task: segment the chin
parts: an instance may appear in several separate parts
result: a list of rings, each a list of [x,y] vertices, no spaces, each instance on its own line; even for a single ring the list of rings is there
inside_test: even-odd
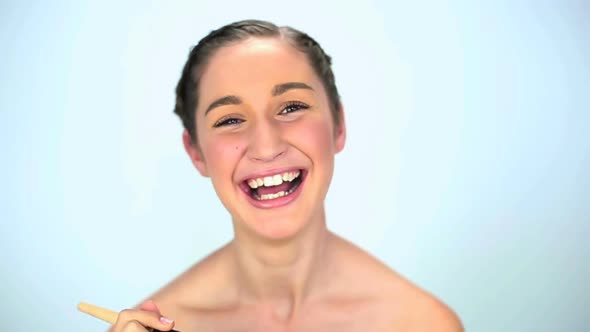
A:
[[[241,225],[245,226],[247,232],[262,240],[269,241],[287,241],[296,238],[306,227],[309,222],[309,218],[296,217],[292,216],[274,217],[267,216],[255,218],[248,221],[243,221]]]

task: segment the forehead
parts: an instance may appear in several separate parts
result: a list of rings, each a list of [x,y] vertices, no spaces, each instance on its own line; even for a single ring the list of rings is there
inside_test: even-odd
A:
[[[199,105],[203,105],[215,98],[230,94],[246,97],[259,93],[265,92],[269,94],[274,85],[287,82],[304,82],[313,87],[315,91],[321,91],[321,84],[309,63],[305,54],[297,50],[286,41],[276,38],[253,38],[219,49],[208,61],[199,84]]]

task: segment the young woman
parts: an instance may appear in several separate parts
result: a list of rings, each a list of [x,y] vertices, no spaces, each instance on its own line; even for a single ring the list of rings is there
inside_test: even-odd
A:
[[[459,319],[447,306],[399,275],[359,248],[329,231],[326,226],[324,202],[332,178],[335,154],[344,148],[346,137],[345,120],[330,63],[330,58],[312,38],[300,31],[266,22],[249,20],[233,23],[210,33],[191,51],[178,85],[175,113],[179,115],[184,126],[183,141],[186,152],[200,174],[210,178],[218,196],[231,215],[234,228],[233,240],[190,268],[137,308],[122,311],[112,332],[148,331],[152,328],[161,330],[200,331],[463,331]]]

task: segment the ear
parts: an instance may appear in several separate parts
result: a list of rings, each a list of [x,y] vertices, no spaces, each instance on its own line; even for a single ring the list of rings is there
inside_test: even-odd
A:
[[[343,150],[346,140],[346,127],[345,116],[342,104],[340,104],[339,113],[339,122],[335,127],[335,141],[334,139],[336,153],[338,153]]]
[[[192,162],[202,176],[208,177],[209,175],[207,169],[205,160],[199,147],[197,143],[193,141],[193,140],[187,130],[184,130],[182,138],[184,147]]]

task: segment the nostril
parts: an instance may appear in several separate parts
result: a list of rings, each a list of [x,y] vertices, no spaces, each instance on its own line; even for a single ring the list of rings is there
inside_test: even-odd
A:
[[[268,162],[273,161],[284,154],[284,151],[276,154],[269,154],[269,156],[267,157],[263,155],[250,156],[249,158],[252,160],[262,162]]]

